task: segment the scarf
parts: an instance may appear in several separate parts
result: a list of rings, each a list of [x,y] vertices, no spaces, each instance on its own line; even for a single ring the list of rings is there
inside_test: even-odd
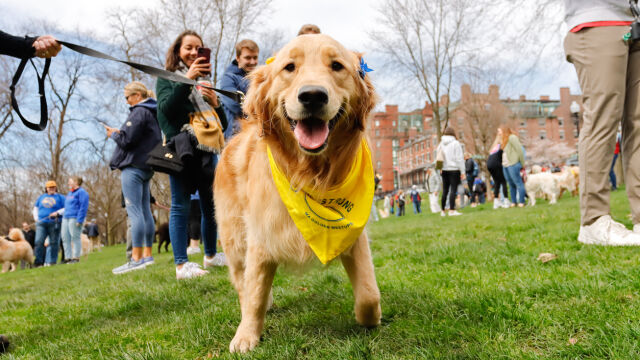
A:
[[[183,126],[182,131],[187,131],[196,137],[198,143],[197,148],[203,151],[217,154],[221,152],[224,145],[224,136],[221,123],[217,113],[203,98],[202,94],[194,87],[192,87],[189,99],[194,107],[195,111],[189,114],[190,119],[189,123]],[[185,67],[180,67],[174,73],[186,76],[187,70]]]
[[[325,264],[352,246],[360,235],[370,215],[374,192],[374,175],[369,148],[365,140],[363,140],[348,174],[342,183],[322,193],[317,192],[310,188],[293,189],[289,181],[274,160],[271,150],[267,146],[267,151],[273,180],[283,202],[300,233],[322,263]]]

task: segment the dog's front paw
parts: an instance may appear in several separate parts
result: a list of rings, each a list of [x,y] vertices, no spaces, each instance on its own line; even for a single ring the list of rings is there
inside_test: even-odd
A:
[[[379,302],[370,302],[368,303],[356,304],[355,308],[356,320],[360,325],[368,328],[372,328],[380,325],[381,319],[381,308]]]
[[[260,340],[258,336],[244,332],[239,329],[238,330],[235,335],[230,344],[229,349],[231,353],[237,352],[244,353],[248,352],[255,348],[258,344]]]

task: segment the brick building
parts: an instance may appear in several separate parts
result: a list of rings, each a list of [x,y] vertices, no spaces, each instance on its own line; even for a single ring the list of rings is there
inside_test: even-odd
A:
[[[498,86],[490,85],[487,93],[472,93],[470,85],[464,84],[461,88],[461,100],[449,104],[449,118],[447,124],[454,128],[465,149],[481,158],[486,158],[495,138],[498,127],[505,122],[518,132],[520,138],[526,148],[529,161],[549,157],[548,149],[554,149],[567,157],[577,148],[578,132],[581,111],[577,114],[572,114],[570,108],[574,102],[581,107],[581,96],[570,94],[569,88],[560,88],[560,100],[552,100],[547,95],[534,100],[521,96],[517,99],[500,99]],[[369,130],[375,171],[382,175],[380,190],[384,192],[391,191],[396,188],[406,188],[413,184],[423,184],[427,167],[432,166],[435,159],[435,151],[439,140],[431,129],[431,123],[433,116],[432,108],[427,102],[424,108],[408,112],[398,112],[398,105],[386,105],[384,112],[373,113],[372,124]],[[445,116],[440,117],[446,122]]]

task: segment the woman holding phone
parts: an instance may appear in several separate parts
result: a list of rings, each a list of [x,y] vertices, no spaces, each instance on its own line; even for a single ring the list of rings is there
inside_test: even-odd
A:
[[[204,245],[205,254],[203,262],[204,267],[223,266],[227,263],[222,253],[217,253],[217,228],[215,224],[212,187],[217,159],[217,155],[213,153],[197,150],[197,157],[203,161],[198,162],[198,168],[189,172],[188,177],[184,174],[170,175],[171,205],[169,223],[169,233],[174,255],[177,279],[186,279],[204,275],[208,272],[195,263],[188,262],[187,249],[188,233],[187,229],[190,206],[190,194],[198,190],[200,197],[200,206],[202,211],[201,224],[201,234]],[[179,135],[185,124],[190,124],[190,119],[197,111],[205,112],[204,106],[214,110],[222,128],[226,127],[226,117],[215,92],[206,88],[194,89],[192,86],[158,78],[156,88],[158,99],[158,121],[167,141]],[[180,74],[197,81],[206,78],[211,72],[211,65],[205,57],[198,57],[198,50],[203,47],[202,38],[195,32],[188,30],[180,34],[169,48],[165,65],[166,70]]]
[[[142,269],[154,263],[151,251],[155,234],[155,224],[150,206],[150,181],[153,175],[153,171],[146,163],[150,151],[162,140],[159,126],[156,118],[157,104],[153,98],[153,92],[149,90],[141,82],[135,81],[124,86],[124,94],[125,100],[130,107],[130,112],[127,119],[120,129],[114,128],[104,125],[108,138],[115,140],[116,146],[109,166],[113,170],[119,169],[121,173],[121,183],[125,206],[131,226],[132,250],[132,255],[129,262],[112,270],[113,274],[119,274]]]

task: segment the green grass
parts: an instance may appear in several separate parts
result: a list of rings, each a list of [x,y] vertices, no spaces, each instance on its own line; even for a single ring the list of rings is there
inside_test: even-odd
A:
[[[226,269],[217,269],[205,278],[176,282],[171,254],[156,255],[156,265],[146,270],[114,277],[109,270],[124,262],[124,247],[111,247],[81,263],[0,274],[0,333],[8,334],[13,344],[7,359],[201,359],[212,358],[299,359],[421,359],[425,358],[476,359],[640,358],[640,249],[584,246],[577,242],[579,218],[577,198],[564,197],[553,207],[541,201],[535,208],[492,210],[489,205],[463,210],[464,216],[442,218],[437,214],[414,215],[408,203],[406,217],[385,219],[369,227],[377,277],[382,295],[383,321],[378,329],[366,330],[354,323],[352,290],[340,264],[298,275],[279,271],[274,284],[275,307],[268,314],[262,343],[249,356],[229,355],[228,346],[240,318],[237,296],[229,282]],[[612,194],[612,216],[630,227],[628,200],[623,190]],[[558,254],[557,260],[544,264],[535,260],[541,251]]]

